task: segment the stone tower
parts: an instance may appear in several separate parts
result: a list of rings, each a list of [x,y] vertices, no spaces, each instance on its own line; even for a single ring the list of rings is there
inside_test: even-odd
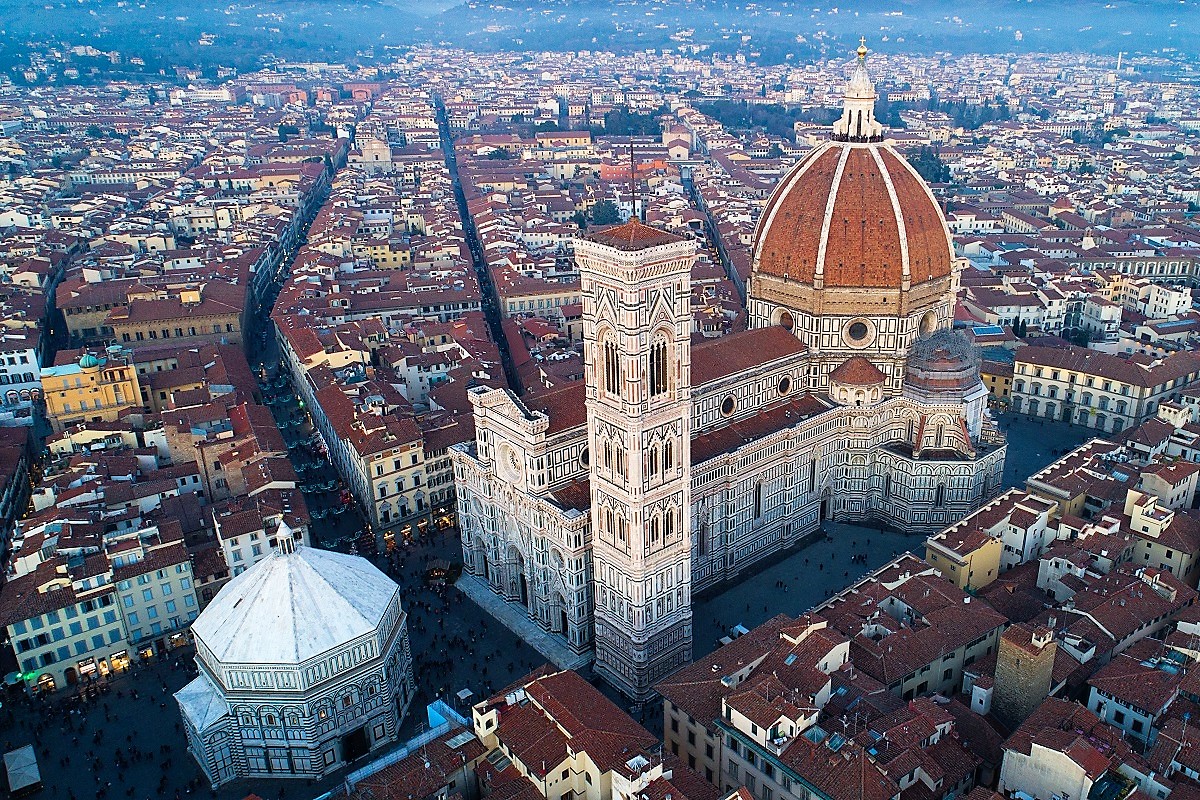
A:
[[[574,244],[583,298],[586,392],[593,549],[596,671],[633,699],[646,698],[658,680],[690,661],[692,645],[690,499],[690,270],[695,258],[694,243],[634,221],[584,236]]]
[[[1046,628],[1017,624],[1007,629],[1001,637],[997,655],[992,710],[997,718],[1010,730],[1016,729],[1045,699],[1052,688],[1053,668],[1057,647],[1052,631]]]

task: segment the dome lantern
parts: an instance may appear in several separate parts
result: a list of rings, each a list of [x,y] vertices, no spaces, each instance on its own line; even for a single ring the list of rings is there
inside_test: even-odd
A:
[[[844,93],[843,115],[833,125],[833,137],[835,141],[860,142],[877,142],[882,140],[883,129],[875,118],[874,107],[878,96],[866,68],[867,50],[864,37],[860,41],[860,45],[857,51],[858,60]]]

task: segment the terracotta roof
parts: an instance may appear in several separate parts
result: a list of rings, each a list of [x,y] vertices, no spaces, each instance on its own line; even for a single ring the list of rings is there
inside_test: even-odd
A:
[[[632,219],[626,223],[606,228],[587,234],[583,237],[587,240],[626,251],[634,251],[684,241],[682,237],[659,229],[648,226],[635,219]]]
[[[692,347],[691,377],[693,386],[698,386],[775,360],[802,353],[806,348],[796,337],[781,327],[774,326],[738,332]]]
[[[781,404],[767,410],[761,410],[752,416],[732,423],[711,429],[693,438],[691,448],[692,462],[695,466],[719,454],[732,452],[749,443],[759,440],[772,433],[797,425],[808,417],[826,410],[827,405],[808,393],[796,396]]]
[[[948,236],[941,211],[915,170],[887,146],[830,144],[812,151],[778,186],[763,212],[755,243],[757,272],[810,284],[821,274],[826,287],[867,287],[900,289],[906,272],[914,285],[950,275],[952,262]]]
[[[863,356],[853,356],[845,361],[832,372],[829,377],[831,382],[853,385],[870,385],[881,383],[885,380],[885,376],[876,366]]]
[[[1046,367],[1057,368],[1095,375],[1143,387],[1156,387],[1180,378],[1186,378],[1190,384],[1200,373],[1200,353],[1189,351],[1171,354],[1160,361],[1145,365],[1132,359],[1075,346],[1060,348],[1037,346],[1022,347],[1016,357],[1016,362]]]
[[[551,435],[586,424],[586,382],[578,379],[555,390],[521,398],[524,405],[531,411],[539,411],[545,413],[550,419],[547,433]]]

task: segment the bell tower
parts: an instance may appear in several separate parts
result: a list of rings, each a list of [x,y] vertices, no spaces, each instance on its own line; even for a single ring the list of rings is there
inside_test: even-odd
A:
[[[645,699],[660,679],[690,661],[692,642],[690,537],[690,334],[690,270],[696,256],[694,243],[633,220],[577,239],[575,253],[581,276],[592,521],[596,671],[633,699]]]

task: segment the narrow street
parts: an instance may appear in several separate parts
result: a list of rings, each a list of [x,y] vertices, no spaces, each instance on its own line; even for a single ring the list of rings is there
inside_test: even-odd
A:
[[[502,359],[502,365],[508,385],[519,393],[521,387],[501,324],[503,317],[498,297],[484,258],[482,248],[473,220],[469,212],[459,173],[453,142],[443,103],[437,98],[437,120],[439,128],[441,145],[450,175],[463,228],[472,256],[473,265],[478,278],[481,296],[481,307],[489,326],[492,337],[496,343]]]
[[[461,562],[458,528],[431,532],[388,552],[379,552],[375,535],[328,458],[319,432],[314,428],[308,411],[290,384],[288,371],[281,365],[279,348],[270,314],[279,289],[270,292],[260,320],[261,328],[248,341],[248,357],[259,376],[262,395],[285,441],[311,517],[310,532],[314,546],[364,556],[399,583],[403,606],[407,614],[418,692],[401,732],[404,739],[424,725],[424,706],[438,697],[451,702],[458,692],[468,688],[478,697],[491,693],[544,662],[544,658],[453,587],[428,585],[426,577],[434,562]],[[460,205],[464,202],[452,167]],[[287,277],[292,267],[290,261],[280,274]],[[494,312],[488,319],[499,330]]]

